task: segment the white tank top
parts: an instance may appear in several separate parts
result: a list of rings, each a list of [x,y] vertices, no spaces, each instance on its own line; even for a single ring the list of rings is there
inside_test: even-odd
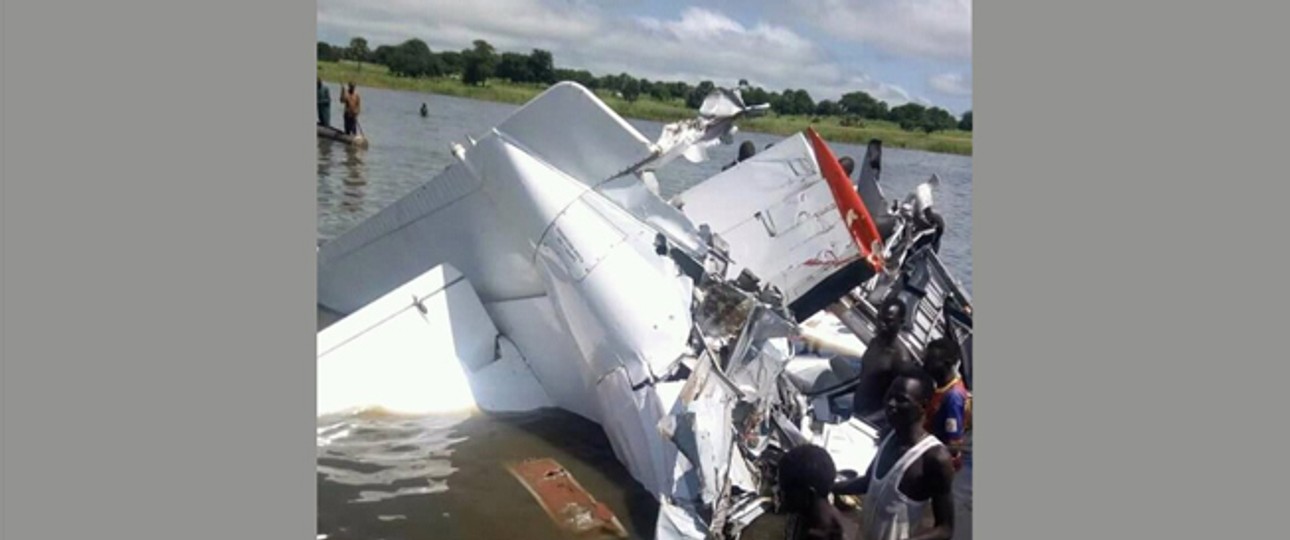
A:
[[[924,438],[904,453],[888,471],[884,477],[877,477],[878,460],[886,447],[891,442],[892,436],[888,435],[883,441],[869,471],[869,485],[863,504],[865,540],[906,540],[911,534],[912,530],[920,521],[923,510],[929,501],[914,501],[898,490],[907,468],[928,450],[943,444],[934,436],[927,434]]]

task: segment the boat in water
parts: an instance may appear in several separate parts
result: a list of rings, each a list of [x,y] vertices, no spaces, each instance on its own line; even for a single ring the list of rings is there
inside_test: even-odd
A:
[[[896,297],[910,307],[900,340],[914,357],[935,337],[952,336],[964,351],[961,369],[971,384],[971,300],[931,248],[921,242],[931,231],[919,228],[914,216],[932,204],[934,177],[901,202],[873,199],[882,147],[872,143],[860,168],[858,192],[838,191],[837,160],[813,131],[796,134],[666,201],[658,196],[656,174],[674,160],[704,161],[711,146],[731,143],[739,119],[765,112],[766,105],[746,105],[737,91],[718,89],[705,100],[696,118],[666,126],[657,141],[650,141],[586,89],[573,82],[555,84],[483,136],[452,147],[456,162],[412,192],[349,231],[318,247],[318,304],[344,317],[317,333],[318,415],[344,414],[377,404],[397,412],[426,413],[465,409],[499,412],[560,407],[601,425],[618,460],[660,504],[654,536],[660,539],[735,538],[760,515],[775,511],[775,471],[778,457],[797,444],[815,443],[829,451],[841,471],[863,471],[877,450],[877,428],[849,414],[848,403],[858,381],[833,371],[835,357],[858,357],[874,333],[876,305]]]
[[[343,143],[352,146],[360,148],[368,148],[368,140],[363,134],[347,135],[344,131],[331,126],[318,124],[317,129],[318,137]]]

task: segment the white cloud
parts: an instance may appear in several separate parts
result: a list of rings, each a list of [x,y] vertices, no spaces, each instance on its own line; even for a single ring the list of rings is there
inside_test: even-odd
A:
[[[761,22],[747,26],[715,10],[689,6],[673,18],[610,16],[595,4],[580,0],[479,0],[470,3],[441,0],[383,0],[378,8],[363,0],[319,0],[318,28],[327,35],[367,37],[372,48],[382,44],[393,44],[415,37],[423,40],[434,50],[461,50],[477,39],[485,39],[500,50],[522,52],[538,47],[552,52],[559,67],[586,69],[599,75],[624,72],[652,80],[679,80],[694,84],[707,79],[719,85],[732,86],[741,78],[775,92],[788,88],[805,88],[816,99],[836,99],[843,93],[860,89],[896,105],[912,99],[905,89],[841,67],[822,48],[787,27]]]
[[[908,56],[949,60],[970,60],[972,52],[972,0],[792,0],[793,7],[813,24],[839,39],[870,44],[888,52]]]
[[[945,73],[931,77],[928,82],[930,87],[937,91],[950,96],[970,96],[972,92],[972,82],[970,73],[966,76],[954,73]]]

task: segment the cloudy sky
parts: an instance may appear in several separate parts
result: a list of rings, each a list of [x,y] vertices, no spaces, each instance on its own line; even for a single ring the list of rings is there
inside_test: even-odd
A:
[[[345,45],[354,35],[366,38],[372,48],[382,44],[396,44],[412,37],[424,40],[434,51],[467,49],[474,39],[485,39],[501,51],[527,52],[536,47],[552,51],[557,67],[586,69],[597,75],[625,72],[652,80],[682,80],[694,85],[704,79],[730,87],[742,78],[767,89],[806,88],[814,100],[835,99],[847,91],[864,90],[894,105],[912,101],[944,107],[956,115],[972,107],[971,0],[551,0],[318,0],[318,40]]]

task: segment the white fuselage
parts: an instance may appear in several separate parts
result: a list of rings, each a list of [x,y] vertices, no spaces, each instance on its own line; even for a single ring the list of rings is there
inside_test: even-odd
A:
[[[668,492],[676,449],[662,440],[656,425],[671,407],[650,383],[684,354],[691,325],[689,278],[681,277],[671,260],[654,252],[653,242],[656,232],[588,186],[533,157],[503,135],[495,133],[475,144],[462,160],[483,181],[482,190],[498,209],[498,226],[527,247],[533,270],[540,278],[554,315],[576,349],[579,358],[567,360],[559,373],[534,372],[538,380],[548,388],[569,383],[549,378],[582,379],[582,392],[549,392],[558,403],[572,399],[592,407],[584,408],[603,426],[617,453],[634,477],[655,494]]]

